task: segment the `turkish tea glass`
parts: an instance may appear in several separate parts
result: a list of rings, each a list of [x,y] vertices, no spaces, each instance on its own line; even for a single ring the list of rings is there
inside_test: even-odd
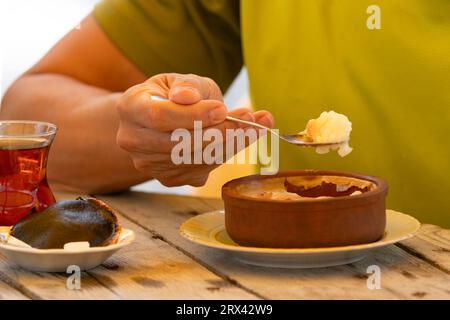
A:
[[[50,147],[57,131],[57,127],[51,123],[28,121],[0,121],[0,226],[10,226],[15,224],[30,213],[36,211],[40,211],[44,209],[55,202],[55,198],[47,183],[46,166]]]

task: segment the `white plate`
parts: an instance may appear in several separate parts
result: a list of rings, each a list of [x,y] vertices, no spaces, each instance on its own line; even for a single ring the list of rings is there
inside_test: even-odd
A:
[[[290,249],[268,248],[246,247],[240,246],[231,240],[225,229],[224,220],[224,211],[218,211],[210,212],[191,218],[180,226],[180,235],[195,243],[207,247],[221,250],[228,253],[232,254],[234,258],[244,263],[254,265],[267,267],[290,268],[310,268],[334,266],[352,263],[363,259],[370,250],[386,246],[406,239],[413,236],[416,231],[420,228],[420,223],[414,218],[408,215],[390,210],[386,210],[387,222],[386,231],[384,237],[378,241],[373,243],[359,245],[325,248],[310,248]]]
[[[122,229],[118,242],[115,244],[104,247],[96,247],[71,250],[65,249],[39,249],[28,247],[22,247],[9,244],[0,243],[0,252],[7,257],[8,260],[15,263],[21,267],[28,270],[42,272],[66,272],[68,267],[72,265],[76,265],[82,270],[86,270],[94,268],[102,263],[120,249],[130,244],[135,239],[135,235],[132,230]]]

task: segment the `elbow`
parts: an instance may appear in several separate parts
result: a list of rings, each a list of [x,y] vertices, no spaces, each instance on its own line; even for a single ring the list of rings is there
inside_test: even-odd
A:
[[[0,119],[5,120],[14,120],[20,118],[26,119],[26,113],[30,106],[29,102],[27,101],[28,97],[26,93],[30,91],[27,88],[30,76],[31,78],[34,75],[24,74],[10,85],[7,89],[4,95],[1,99],[0,108]]]
[[[15,90],[19,82],[20,82],[21,78],[20,78],[14,82],[6,91],[4,95],[1,99],[0,110],[0,119],[4,120],[7,119],[12,119],[14,116],[14,109],[16,109],[12,106],[14,105],[15,96],[17,96],[17,90]]]

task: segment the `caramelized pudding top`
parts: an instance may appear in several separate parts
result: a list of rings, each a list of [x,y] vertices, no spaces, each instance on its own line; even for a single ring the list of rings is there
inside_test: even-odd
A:
[[[239,194],[256,199],[283,200],[302,201],[300,200],[316,198],[316,199],[358,195],[375,189],[376,185],[370,181],[354,178],[342,176],[333,176],[304,176],[282,177],[250,181],[236,186],[236,190]]]

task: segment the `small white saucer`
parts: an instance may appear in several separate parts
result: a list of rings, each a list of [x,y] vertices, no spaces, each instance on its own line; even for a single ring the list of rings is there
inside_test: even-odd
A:
[[[406,239],[413,236],[416,231],[420,228],[420,223],[414,218],[408,215],[390,210],[386,210],[387,222],[386,231],[384,237],[378,241],[373,243],[340,247],[322,248],[308,248],[290,249],[268,248],[246,247],[240,246],[231,240],[226,232],[224,222],[224,211],[218,211],[210,212],[191,218],[180,226],[180,235],[195,243],[207,247],[221,250],[228,253],[232,254],[234,258],[241,262],[248,264],[266,267],[289,268],[314,268],[340,265],[352,263],[363,259],[370,250],[386,246]]]
[[[82,270],[86,270],[94,268],[98,266],[120,249],[132,243],[135,238],[134,231],[127,229],[122,229],[118,242],[114,244],[104,247],[94,247],[90,248],[83,245],[85,243],[74,243],[66,246],[65,249],[38,249],[23,245],[21,241],[10,236],[7,243],[0,243],[0,252],[7,257],[8,260],[15,263],[21,267],[28,270],[40,272],[66,272],[68,267],[72,265],[76,265]]]

